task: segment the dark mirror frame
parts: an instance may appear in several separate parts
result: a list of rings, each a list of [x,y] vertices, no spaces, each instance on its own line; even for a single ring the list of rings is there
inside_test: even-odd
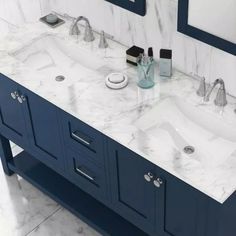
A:
[[[215,47],[234,55],[236,55],[236,44],[216,36],[197,28],[192,26],[188,24],[188,18],[189,0],[178,0],[178,31],[184,34],[192,37],[208,44]]]
[[[146,0],[135,0],[135,2],[133,2],[129,0],[105,0],[119,6],[135,13],[139,15],[144,16],[146,15]]]

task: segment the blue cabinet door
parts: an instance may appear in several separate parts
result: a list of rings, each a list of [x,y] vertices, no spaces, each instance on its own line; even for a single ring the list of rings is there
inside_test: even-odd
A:
[[[17,84],[2,74],[0,74],[0,132],[6,137],[19,145],[23,147],[27,144],[27,135],[25,122],[24,115],[21,102],[19,103],[17,94],[19,93],[18,87]]]
[[[110,167],[110,171],[112,199],[112,204],[116,211],[120,214],[125,218],[137,226],[144,231],[151,235],[155,235],[156,221],[155,223],[156,210],[155,206],[156,200],[156,190],[153,185],[151,180],[150,182],[145,181],[144,175],[150,173],[154,174],[156,167],[139,156],[126,148],[118,144],[109,141],[109,155],[108,159]]]
[[[222,204],[211,199],[209,199],[208,215],[207,224],[207,231],[206,236],[213,236],[211,235],[218,236],[235,236],[236,234],[236,226],[235,222],[236,216],[236,192],[235,192]]]
[[[41,161],[47,165],[55,170],[59,170],[64,169],[64,152],[61,131],[60,124],[58,118],[59,109],[55,106],[50,103],[37,95],[24,88],[20,89],[25,98],[24,107],[25,115],[27,123],[27,127],[30,144],[30,149],[33,155]]]
[[[164,196],[162,201],[158,203],[160,212],[163,220],[162,225],[162,229],[167,235],[174,236],[202,236],[206,235],[207,221],[209,198],[205,195],[199,191],[190,186],[179,179],[169,174],[163,170],[158,171],[165,181],[165,189]]]

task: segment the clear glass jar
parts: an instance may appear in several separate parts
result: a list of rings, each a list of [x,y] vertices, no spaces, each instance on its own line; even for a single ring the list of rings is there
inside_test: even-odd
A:
[[[138,80],[137,85],[140,87],[144,89],[152,88],[155,84],[154,77],[155,79],[155,64],[156,64],[154,60],[153,59],[151,60],[146,60],[145,62],[141,60],[142,61],[138,62]]]

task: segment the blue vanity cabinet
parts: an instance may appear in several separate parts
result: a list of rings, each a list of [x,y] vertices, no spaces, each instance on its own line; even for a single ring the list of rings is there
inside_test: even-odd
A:
[[[24,177],[47,194],[76,214],[84,216],[88,223],[98,225],[107,231],[105,235],[154,236],[235,236],[236,228],[234,221],[236,217],[236,197],[235,193],[223,205],[218,203],[199,191],[140,156],[129,149],[116,142],[75,117],[69,114],[32,92],[1,74],[0,75],[0,154],[5,173],[9,175],[16,173]],[[9,143],[10,139],[25,150],[13,158]]]
[[[64,170],[64,153],[62,137],[61,129],[58,114],[59,116],[59,110],[56,106],[45,100],[41,97],[26,89],[21,86],[20,91],[26,100],[23,103],[26,122],[29,139],[30,146],[30,150],[35,157],[47,165],[55,170]]]
[[[18,99],[20,95],[19,94],[18,84],[8,78],[2,74],[0,74],[0,132],[3,134],[9,139],[21,146],[26,146],[28,142],[24,112],[22,108],[22,104],[20,103],[19,103]]]

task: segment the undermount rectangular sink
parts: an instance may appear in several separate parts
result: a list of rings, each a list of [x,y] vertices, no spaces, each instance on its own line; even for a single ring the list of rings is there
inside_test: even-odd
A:
[[[56,76],[61,75],[71,80],[75,80],[93,73],[98,69],[103,66],[102,58],[96,58],[91,51],[83,49],[77,44],[58,37],[54,35],[47,34],[33,40],[27,45],[20,49],[16,51],[11,53],[11,57],[12,56],[23,63],[25,65],[39,73],[44,73],[46,78],[54,79]]]
[[[162,143],[167,147],[160,147],[168,149],[172,148],[173,153],[179,153],[179,155],[185,155],[184,148],[189,146],[194,148],[194,152],[189,155],[196,160],[203,160],[211,166],[217,165],[225,161],[225,159],[236,153],[236,121],[231,123],[225,121],[223,117],[219,114],[218,115],[210,112],[206,112],[199,106],[191,103],[179,97],[175,97],[171,98],[167,98],[159,102],[160,103],[150,111],[137,120],[135,124],[137,128],[143,131],[148,135],[155,139],[157,144]]]

